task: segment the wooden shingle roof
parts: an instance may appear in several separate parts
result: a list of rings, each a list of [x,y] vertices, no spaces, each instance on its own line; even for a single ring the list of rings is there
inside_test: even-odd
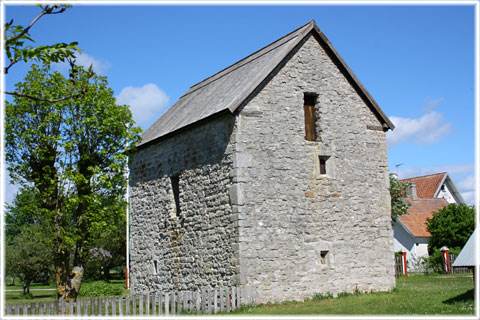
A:
[[[313,20],[308,23],[236,63],[193,86],[170,108],[141,135],[142,141],[136,146],[145,146],[190,126],[224,112],[234,113],[237,109],[305,37],[312,34],[320,41],[329,55],[380,121],[385,131],[394,128],[394,126],[375,101],[346,64]]]

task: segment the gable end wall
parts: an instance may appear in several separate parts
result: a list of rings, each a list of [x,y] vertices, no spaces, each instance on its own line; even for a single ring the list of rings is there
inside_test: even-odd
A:
[[[388,171],[385,132],[366,129],[381,126],[380,122],[331,60],[314,37],[310,36],[244,107],[239,113],[238,122],[236,157],[244,160],[236,167],[238,184],[243,202],[237,207],[239,222],[240,275],[241,284],[255,286],[260,302],[301,299],[319,294],[392,289],[394,285],[393,235],[390,214],[390,198],[388,190]],[[305,141],[303,100],[305,92],[317,93],[316,116],[317,142]],[[320,175],[318,156],[329,156],[326,175]],[[322,252],[328,252],[327,260],[322,259]]]

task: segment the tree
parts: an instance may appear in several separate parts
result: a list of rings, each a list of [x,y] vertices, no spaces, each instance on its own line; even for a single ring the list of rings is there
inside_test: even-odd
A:
[[[6,255],[9,262],[6,264],[11,274],[19,276],[23,286],[23,294],[30,294],[30,284],[35,278],[43,273],[49,273],[52,267],[52,248],[48,234],[45,230],[48,226],[37,224],[27,224],[21,227],[21,232],[14,237],[12,244],[7,246]]]
[[[408,186],[408,182],[402,182],[397,180],[394,176],[390,175],[390,184],[391,206],[391,212],[392,220],[394,223],[399,216],[404,214],[408,214],[407,210],[410,205],[406,199],[405,200],[406,192]]]
[[[475,227],[475,210],[473,206],[468,206],[464,204],[460,205],[456,204],[449,204],[449,205],[433,213],[433,218],[427,218],[427,229],[431,234],[431,238],[428,245],[429,254],[433,254],[434,250],[446,246],[450,249],[459,249],[463,247],[468,240]]]
[[[75,54],[81,51],[77,46],[78,42],[64,43],[59,43],[48,45],[33,46],[27,44],[34,42],[29,32],[36,22],[44,16],[58,14],[65,12],[71,5],[38,5],[42,10],[31,22],[28,26],[18,25],[13,25],[14,19],[4,24],[5,36],[4,48],[6,56],[8,60],[7,65],[4,69],[4,74],[8,74],[11,68],[16,64],[21,61],[27,62],[32,61],[40,62],[44,64],[48,64],[58,62],[68,62],[70,65],[70,73],[71,85],[64,96],[56,95],[49,97],[44,97],[32,95],[24,91],[5,91],[6,94],[21,97],[25,97],[39,101],[56,102],[80,96],[86,92],[86,87],[80,88],[74,85],[75,75],[77,68],[75,64]],[[94,74],[90,73],[91,77]]]
[[[39,223],[42,217],[40,210],[40,196],[37,190],[32,187],[25,187],[19,189],[11,205],[6,205],[5,216],[5,233],[8,243],[21,233],[22,226],[29,224]]]
[[[125,209],[124,195],[126,184],[124,172],[127,158],[126,146],[136,142],[140,129],[135,127],[129,107],[117,105],[106,78],[95,75],[91,76],[90,72],[79,67],[72,84],[78,88],[89,88],[84,94],[73,99],[50,102],[15,96],[13,103],[7,102],[5,127],[6,139],[6,157],[12,180],[26,186],[33,187],[40,195],[40,211],[43,218],[52,227],[53,233],[54,261],[58,296],[67,301],[77,296],[85,263],[95,235],[102,230],[108,232],[116,227],[108,222]],[[50,97],[68,92],[71,81],[57,72],[51,73],[48,64],[41,67],[33,65],[24,82],[18,83],[15,88],[34,96]],[[75,281],[70,278],[72,272],[76,274]],[[76,282],[76,287],[69,284]]]

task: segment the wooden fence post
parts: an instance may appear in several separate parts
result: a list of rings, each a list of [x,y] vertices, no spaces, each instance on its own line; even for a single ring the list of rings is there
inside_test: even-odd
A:
[[[232,306],[232,310],[235,310],[236,308],[236,287],[232,287],[232,294],[231,298]]]
[[[162,311],[163,307],[162,300],[163,296],[163,292],[160,292],[158,295],[158,315],[162,315],[163,313]]]
[[[112,316],[116,316],[116,298],[114,295],[112,298],[112,305],[111,310],[112,312],[111,311]]]
[[[125,303],[126,305],[126,310],[125,315],[128,316],[130,315],[130,296],[127,296],[126,299]]]
[[[83,306],[83,310],[84,316],[88,316],[88,299],[86,298],[84,298]]]
[[[165,293],[165,316],[169,316],[169,293]]]

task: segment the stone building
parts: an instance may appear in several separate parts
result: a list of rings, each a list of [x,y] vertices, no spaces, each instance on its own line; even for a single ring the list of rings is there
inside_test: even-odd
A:
[[[318,294],[392,289],[394,285],[393,234],[391,224],[385,132],[394,126],[312,20],[305,25],[240,61],[190,88],[167,112],[145,131],[130,166],[131,235],[131,282],[134,293],[154,292],[158,290],[192,290],[200,287],[242,285],[256,288],[259,302],[301,299]]]

